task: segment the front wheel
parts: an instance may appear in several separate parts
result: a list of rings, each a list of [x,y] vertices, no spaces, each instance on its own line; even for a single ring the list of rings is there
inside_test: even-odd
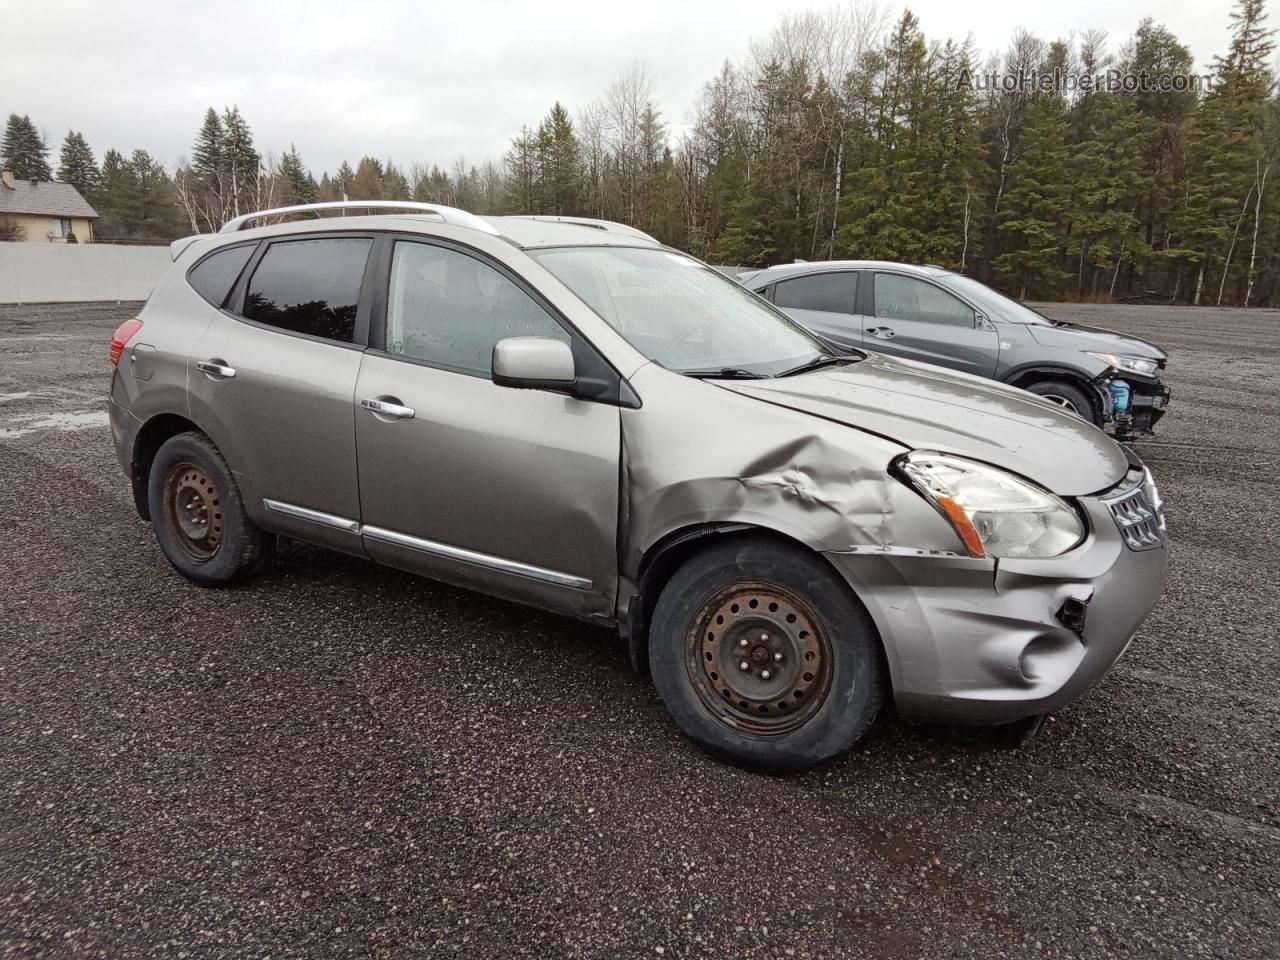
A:
[[[864,735],[880,709],[884,680],[878,636],[869,615],[839,576],[818,557],[763,539],[732,538],[693,557],[675,572],[658,599],[650,634],[650,667],[658,692],[679,727],[705,750],[741,766],[764,772],[784,772],[810,767],[847,749]]]
[[[1056,380],[1048,380],[1034,383],[1024,388],[1031,392],[1061,407],[1092,424],[1101,427],[1102,423],[1095,406],[1083,390],[1073,384]]]
[[[168,561],[187,578],[203,586],[226,586],[245,579],[256,573],[269,550],[269,539],[248,517],[230,469],[214,444],[202,433],[193,431],[173,436],[159,448],[150,470],[148,486],[149,509],[155,536]]]

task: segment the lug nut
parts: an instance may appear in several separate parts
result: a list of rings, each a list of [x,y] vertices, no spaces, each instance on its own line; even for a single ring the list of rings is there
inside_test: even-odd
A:
[[[749,641],[743,636],[740,640],[738,645],[743,648],[748,647]]]
[[[766,633],[761,633],[760,638],[761,642],[767,642],[769,639],[769,635]]]
[[[775,652],[774,657],[775,662],[783,662],[784,657],[782,652]]]
[[[750,664],[744,660],[740,662],[740,670],[745,671],[743,672],[750,670]]]
[[[771,677],[771,672],[767,669],[762,670],[760,675],[763,680],[769,680]]]

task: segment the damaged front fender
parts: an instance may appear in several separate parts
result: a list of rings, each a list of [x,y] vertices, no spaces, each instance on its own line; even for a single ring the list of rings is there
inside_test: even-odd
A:
[[[652,365],[635,374],[631,384],[645,400],[642,410],[623,410],[623,511],[620,549],[621,603],[634,592],[645,556],[655,545],[680,531],[715,524],[735,524],[776,532],[818,551],[911,551],[950,554],[963,549],[950,526],[915,493],[888,475],[888,465],[906,449],[902,444],[819,417],[767,403],[718,387],[714,381],[689,380]]]

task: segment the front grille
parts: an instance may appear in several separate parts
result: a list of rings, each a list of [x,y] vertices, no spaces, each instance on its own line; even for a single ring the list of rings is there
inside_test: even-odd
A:
[[[1137,486],[1113,500],[1106,502],[1128,548],[1137,551],[1149,550],[1163,545],[1168,537],[1162,506],[1158,501],[1152,504],[1147,485],[1140,482]]]

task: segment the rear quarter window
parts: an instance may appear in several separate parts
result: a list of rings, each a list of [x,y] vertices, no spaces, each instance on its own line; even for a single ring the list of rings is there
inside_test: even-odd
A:
[[[371,239],[342,237],[272,242],[257,265],[249,282],[242,316],[285,331],[348,343],[353,342],[356,317],[367,260],[372,243]]]
[[[187,275],[188,284],[204,299],[216,307],[222,307],[235,282],[256,248],[256,244],[244,244],[219,250],[201,260]]]
[[[852,272],[829,272],[780,281],[774,287],[773,301],[778,307],[848,314],[855,313],[857,286],[857,274]]]

